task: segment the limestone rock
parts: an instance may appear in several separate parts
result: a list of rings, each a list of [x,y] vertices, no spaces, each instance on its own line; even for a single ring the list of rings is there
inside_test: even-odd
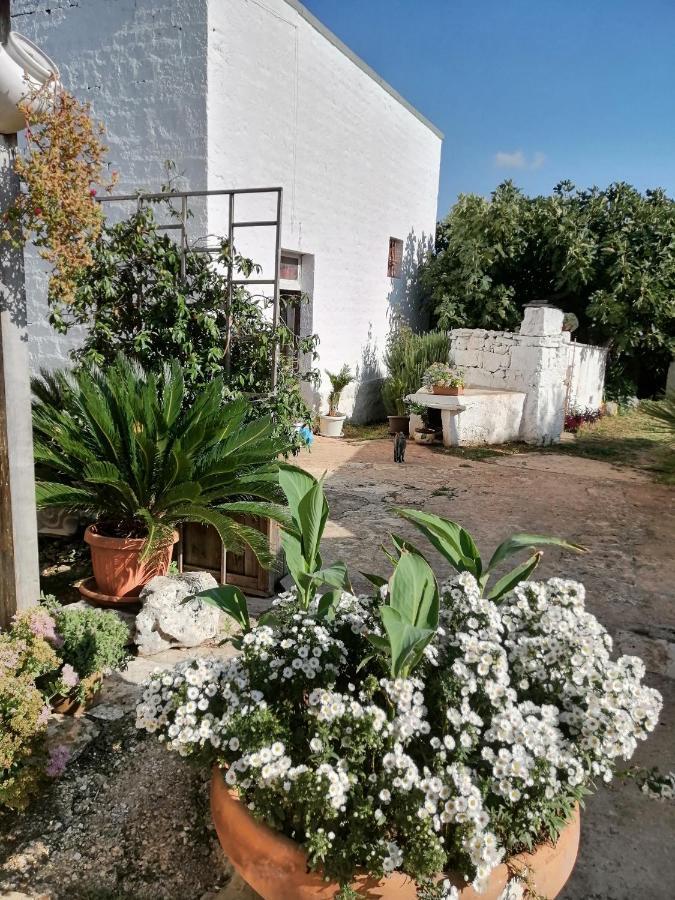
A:
[[[195,598],[195,594],[207,589],[217,587],[217,582],[211,574],[204,572],[192,572],[174,576],[156,576],[144,587],[140,595],[142,607],[136,618],[136,640],[139,655],[151,655],[175,647],[195,647],[217,636],[220,629],[220,614],[218,610]],[[190,602],[182,603],[185,599],[191,597]]]

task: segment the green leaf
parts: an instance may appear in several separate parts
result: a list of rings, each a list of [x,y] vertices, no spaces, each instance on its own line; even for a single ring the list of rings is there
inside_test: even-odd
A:
[[[383,577],[378,575],[360,571],[360,574],[378,589],[388,584],[388,580]]]
[[[382,606],[379,611],[389,639],[391,658],[391,676],[395,678],[409,674],[413,659],[418,658],[423,649],[433,637],[435,630],[418,628],[405,621],[397,610],[389,606]]]
[[[415,525],[427,538],[436,549],[460,572],[467,571],[479,578],[482,571],[481,559],[475,544],[469,533],[456,523],[436,515],[412,509],[394,508],[395,513]]]
[[[347,569],[344,563],[338,561],[330,566],[315,572],[310,575],[311,579],[319,583],[323,583],[342,590],[351,592],[352,589]]]
[[[438,626],[439,600],[437,584],[431,567],[421,556],[404,550],[389,582],[389,605],[399,613],[402,620],[418,628],[434,629]]]
[[[317,618],[324,619],[329,622],[334,622],[336,606],[340,599],[341,595],[341,591],[337,590],[333,590],[326,593],[320,597],[318,605]]]
[[[510,591],[520,582],[527,579],[537,566],[543,553],[538,552],[525,562],[512,570],[497,581],[487,595],[487,599],[495,601],[499,600],[502,596]]]
[[[250,631],[250,619],[245,595],[238,587],[231,585],[223,585],[199,592],[195,597],[227,614],[236,621],[245,632]],[[181,602],[188,603],[192,598],[188,597]]]
[[[295,466],[281,463],[279,466],[278,481],[281,488],[287,500],[292,515],[296,522],[296,526],[300,527],[300,523],[298,513],[299,504],[302,499],[311,489],[317,482],[313,476]]]
[[[580,553],[587,552],[587,548],[580,545],[569,542],[557,537],[523,533],[518,533],[513,535],[499,545],[488,564],[487,571],[491,570],[509,556],[522,550],[535,550],[540,546],[554,546]]]
[[[309,565],[313,566],[320,543],[328,512],[328,507],[321,482],[316,482],[298,503],[298,517],[302,539],[303,553]]]

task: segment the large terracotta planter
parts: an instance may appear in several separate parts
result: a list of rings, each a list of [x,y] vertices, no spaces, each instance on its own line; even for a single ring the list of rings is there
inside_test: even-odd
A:
[[[432,385],[432,393],[436,395],[453,396],[458,396],[464,393],[464,386],[458,386],[452,387],[441,385]]]
[[[179,539],[178,532],[174,531],[172,541],[163,546],[151,557],[145,560],[140,559],[146,542],[146,538],[115,538],[97,534],[95,525],[87,528],[83,538],[90,546],[93,572],[97,587],[102,594],[118,597],[136,597],[147,582],[157,575],[165,575],[170,564],[173,546]]]
[[[332,900],[340,886],[323,880],[320,873],[307,871],[307,859],[299,845],[282,834],[255,820],[224,781],[221,770],[213,769],[210,798],[212,816],[223,851],[239,875],[265,900]],[[533,853],[519,854],[508,862],[513,871],[531,870],[530,885],[543,898],[553,900],[569,878],[575,863],[579,844],[580,822],[578,807],[573,818],[563,831],[556,845],[542,845]],[[415,884],[401,873],[394,873],[378,881],[365,875],[355,879],[352,886],[372,900],[417,900]],[[486,891],[479,894],[460,877],[445,874],[460,890],[461,900],[497,900],[505,888],[510,876],[508,867],[503,863],[493,871]]]

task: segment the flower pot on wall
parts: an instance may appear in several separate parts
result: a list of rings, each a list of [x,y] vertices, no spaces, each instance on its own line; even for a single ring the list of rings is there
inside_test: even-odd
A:
[[[27,38],[16,32],[10,32],[7,42],[0,46],[0,133],[6,134],[22,131],[26,124],[24,116],[17,106],[32,92],[45,84],[51,79],[57,82],[60,73],[54,62]]]
[[[338,438],[342,436],[343,425],[347,415],[335,415],[337,416],[325,415],[320,415],[320,433],[322,436],[329,437]]]
[[[84,541],[90,545],[93,574],[98,590],[109,597],[138,597],[143,586],[155,576],[166,574],[171,560],[173,545],[179,540],[178,532],[174,531],[172,540],[159,548],[150,558],[144,560],[140,558],[146,543],[146,538],[123,538],[109,537],[98,533],[94,524],[85,530]]]
[[[221,770],[213,769],[210,796],[212,818],[224,853],[240,876],[265,900],[332,900],[339,888],[338,884],[325,881],[321,873],[308,871],[306,855],[298,844],[279,832],[256,820],[224,781]],[[529,871],[529,885],[540,896],[553,900],[561,890],[573,870],[578,850],[580,826],[579,808],[563,830],[557,843],[540,845],[533,853],[519,854],[493,870],[485,892],[479,894],[461,878],[449,873],[439,877],[448,879],[458,887],[460,900],[497,900],[503,893],[512,871]],[[414,882],[402,873],[395,872],[379,880],[365,874],[355,879],[352,888],[374,900],[415,900],[417,892]]]
[[[392,416],[388,416],[389,428],[389,434],[393,435],[402,432],[407,436],[409,433],[409,427],[410,415],[394,415]]]
[[[457,396],[463,394],[464,390],[464,386],[456,386],[452,387],[441,385],[432,385],[432,393],[436,395],[453,396]]]

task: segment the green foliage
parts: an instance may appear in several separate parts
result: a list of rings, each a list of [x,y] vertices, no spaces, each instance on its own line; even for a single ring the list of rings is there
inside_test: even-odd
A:
[[[436,515],[418,510],[395,508],[397,514],[417,527],[444,558],[459,572],[468,572],[475,577],[484,595],[495,602],[529,577],[538,564],[542,553],[535,548],[543,546],[555,546],[577,552],[585,552],[585,548],[556,537],[524,533],[514,534],[499,545],[485,568],[474,539],[466,530],[456,523]],[[498,566],[509,557],[524,550],[532,551],[531,557],[499,579],[491,589],[487,590],[489,580]]]
[[[297,421],[311,422],[311,412],[301,397],[301,381],[314,381],[318,374],[312,369],[301,375],[296,371],[295,358],[298,354],[315,356],[317,338],[313,334],[297,343],[285,324],[273,325],[270,313],[272,301],[265,297],[253,297],[243,285],[233,285],[231,306],[228,310],[228,267],[236,278],[255,276],[259,268],[223,241],[215,262],[206,253],[186,253],[184,273],[178,247],[166,232],[159,231],[151,208],[145,205],[123,222],[107,226],[92,248],[93,264],[79,274],[72,304],[52,308],[50,320],[58,331],[65,332],[74,325],[86,325],[87,332],[82,346],[72,354],[80,364],[111,365],[119,352],[139,362],[146,370],[160,372],[168,358],[179,361],[189,398],[213,379],[223,375],[225,400],[243,394],[255,401],[256,409],[249,415],[271,415],[278,434],[285,436],[288,445],[300,443],[292,424]],[[274,343],[280,345],[277,390],[271,391],[271,362]],[[223,371],[229,334],[230,371]]]
[[[577,338],[611,347],[610,384],[616,363],[645,392],[655,392],[663,382],[665,367],[673,355],[675,328],[675,203],[660,190],[647,191],[644,195],[626,183],[615,183],[604,189],[576,190],[570,182],[560,182],[550,196],[527,197],[508,180],[498,187],[489,200],[476,195],[461,195],[447,217],[438,225],[435,255],[425,265],[421,277],[426,296],[443,328],[463,327],[513,329],[520,325],[523,304],[547,298],[580,321]]]
[[[13,809],[24,809],[39,790],[44,774],[45,751],[44,747],[49,708],[36,681],[56,669],[60,661],[45,638],[39,634],[40,628],[32,626],[31,611],[15,619],[9,631],[0,633],[0,806],[5,805]]]
[[[374,634],[368,635],[368,639],[377,649],[386,653],[390,660],[390,673],[392,678],[409,677],[412,670],[421,660],[425,649],[434,636],[438,626],[439,612],[439,591],[433,572],[427,562],[418,553],[403,550],[395,565],[394,572],[389,582],[388,603],[378,609],[387,635],[386,639]]]
[[[282,545],[289,571],[297,589],[300,604],[303,609],[308,609],[320,586],[327,585],[338,589],[351,590],[345,565],[341,561],[323,569],[320,545],[329,511],[329,507],[323,490],[323,483],[297,467],[280,464],[279,470],[279,484],[286,497],[292,520],[282,529]],[[329,610],[325,605],[322,614],[328,614]]]
[[[250,620],[246,597],[238,587],[226,584],[199,592],[196,596],[205,603],[218,609],[232,618],[241,628],[244,633],[250,631]],[[193,598],[187,597],[183,602],[188,603]]]
[[[236,552],[248,545],[263,564],[271,561],[267,542],[259,531],[238,521],[242,515],[263,516],[286,522],[283,510],[274,502],[279,496],[276,456],[285,449],[269,417],[246,422],[251,407],[243,398],[222,406],[223,381],[217,377],[199,391],[188,405],[181,367],[175,360],[159,374],[150,373],[121,356],[103,371],[85,368],[75,374],[59,372],[35,380],[33,387],[36,398],[33,411],[35,460],[38,468],[37,501],[40,508],[54,506],[87,513],[97,518],[99,530],[106,534],[148,536],[147,554],[169,539],[175,526],[184,521],[213,525],[226,547]]]
[[[406,415],[406,410],[404,400],[405,396],[415,392],[422,386],[424,372],[434,363],[447,363],[449,356],[449,341],[446,333],[432,331],[417,335],[406,325],[396,323],[389,334],[384,359],[388,374],[382,386],[382,396],[387,415]]]
[[[57,630],[63,642],[58,649],[58,654],[63,663],[70,664],[82,680],[93,674],[116,670],[122,670],[126,668],[130,655],[125,648],[129,637],[128,627],[113,612],[95,609],[70,609],[54,603],[47,606],[55,620]]]
[[[335,416],[340,415],[339,407],[342,391],[355,379],[352,374],[348,365],[344,364],[338,373],[332,373],[326,369],[326,373],[331,383],[331,390],[328,397],[329,411],[329,416]]]
[[[666,483],[675,484],[675,392],[670,392],[660,401],[646,401],[640,404],[640,409],[649,416],[657,429],[669,437],[668,445],[664,453],[664,458],[662,463],[663,479]]]

